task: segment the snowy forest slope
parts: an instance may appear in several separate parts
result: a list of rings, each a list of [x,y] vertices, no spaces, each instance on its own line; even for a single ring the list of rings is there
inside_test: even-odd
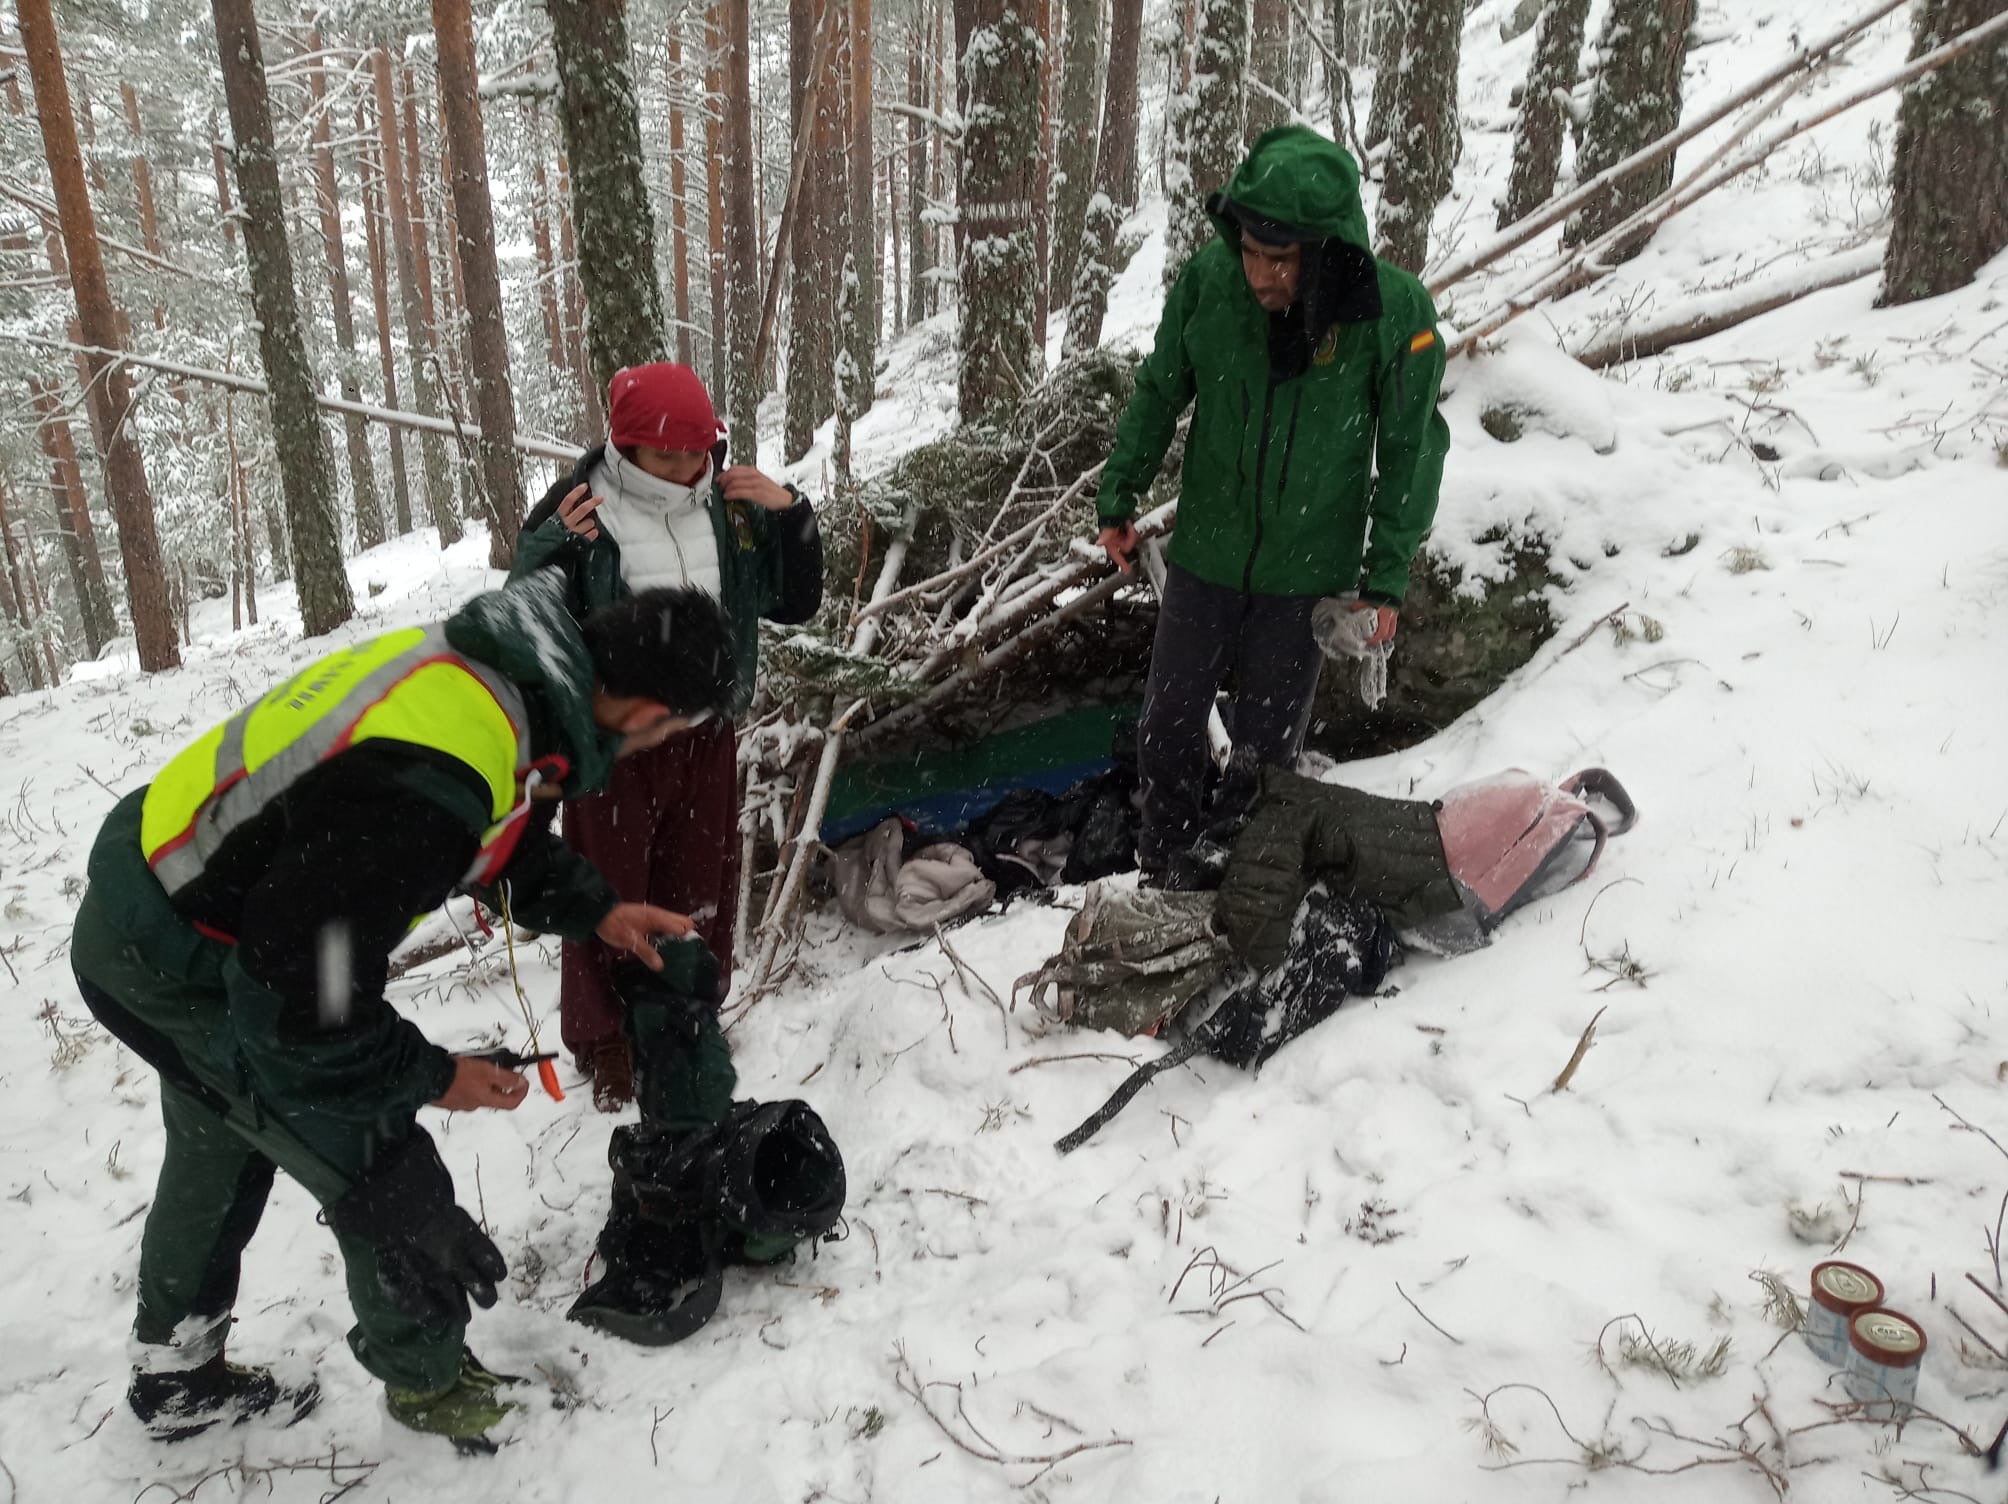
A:
[[[143,678],[114,662],[0,706],[0,886],[10,931],[0,1036],[1,1293],[0,1454],[16,1499],[604,1497],[623,1491],[707,1501],[1137,1498],[1171,1500],[1721,1500],[1999,1497],[1951,1428],[1987,1443],[2008,1384],[1952,1312],[2007,1349],[2008,1320],[1963,1278],[2000,1283],[1988,1244],[2008,1180],[2008,1133],[2008,934],[2008,478],[2007,261],[1958,295],[1876,311],[1872,277],[1603,378],[1561,357],[1622,308],[1673,307],[1764,263],[1782,270],[1857,236],[1889,131],[1888,100],[1823,127],[1806,150],[1677,220],[1610,284],[1520,321],[1494,351],[1456,368],[1445,498],[1432,547],[1482,575],[1516,533],[1540,533],[1566,565],[1553,638],[1492,700],[1428,743],[1338,774],[1373,791],[1426,796],[1499,767],[1614,769],[1644,811],[1593,879],[1512,921],[1489,951],[1450,962],[1417,959],[1250,1078],[1216,1065],[1165,1076],[1087,1149],[1063,1161],[1049,1147],[1156,1044],[1104,1036],[1036,1037],[1029,1009],[994,1006],[934,942],[899,951],[822,928],[801,972],[733,1032],[744,1093],[806,1096],[829,1121],[850,1166],[849,1237],[775,1274],[732,1274],[722,1315],[684,1347],[645,1353],[563,1323],[607,1203],[606,1119],[583,1100],[432,1122],[460,1188],[511,1261],[510,1290],[470,1335],[490,1366],[532,1376],[533,1405],[498,1459],[474,1464],[394,1427],[341,1341],[348,1319],[332,1242],[297,1188],[282,1184],[248,1260],[235,1352],[323,1383],[320,1411],[290,1432],[255,1428],[157,1449],[120,1404],[137,1240],[159,1150],[153,1077],[81,1017],[65,964],[66,929],[96,821],[193,734],[326,646],[299,642],[280,589],[261,628],[232,634],[214,605],[182,670]],[[1779,1324],[1761,1270],[1795,1288],[1836,1247],[1877,1271],[1931,1338],[1918,1420],[1901,1432],[1833,1417],[1839,1386]],[[441,557],[419,536],[350,561],[361,614],[345,636],[439,615],[489,579],[479,536]],[[401,978],[395,1000],[443,1044],[522,1043],[498,944]],[[1490,46],[1503,4],[1471,13],[1462,94],[1468,152],[1448,214],[1487,223],[1505,157],[1495,128],[1527,45]],[[953,353],[931,325],[890,350],[882,400],[855,435],[868,469],[948,422]],[[955,957],[1001,995],[1056,947],[1072,893],[955,931]],[[1736,39],[1694,54],[1711,88],[1768,62],[1771,37],[1820,19],[1821,3],[1735,7]],[[1110,334],[1147,341],[1160,287],[1154,240],[1116,290]],[[523,959],[533,1005],[555,1019],[556,946],[539,941]],[[1885,67],[1906,45],[1900,19],[1878,29],[1848,70]],[[1524,413],[1515,443],[1488,435],[1480,414],[1507,401]],[[1550,1090],[1594,1017],[1596,1036],[1565,1091]]]

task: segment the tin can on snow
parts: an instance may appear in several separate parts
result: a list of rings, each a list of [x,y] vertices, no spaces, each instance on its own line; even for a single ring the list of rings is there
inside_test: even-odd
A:
[[[1811,1281],[1811,1299],[1806,1313],[1805,1340],[1817,1356],[1834,1368],[1845,1368],[1851,1359],[1850,1323],[1857,1314],[1880,1306],[1886,1293],[1883,1284],[1875,1275],[1855,1264],[1829,1260],[1814,1266]]]
[[[1887,1419],[1901,1419],[1915,1402],[1921,1362],[1928,1342],[1919,1324],[1897,1312],[1878,1309],[1856,1314],[1850,1325],[1850,1356],[1843,1377],[1843,1389],[1852,1398],[1866,1403],[1868,1414]]]

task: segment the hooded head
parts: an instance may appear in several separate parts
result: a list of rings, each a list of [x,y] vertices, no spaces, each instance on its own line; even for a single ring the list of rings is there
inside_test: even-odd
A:
[[[1301,375],[1332,324],[1375,321],[1381,312],[1377,269],[1359,189],[1359,170],[1347,151],[1308,127],[1289,124],[1262,134],[1223,192],[1208,199],[1208,211],[1221,235],[1239,257],[1248,242],[1267,248],[1301,247],[1295,301],[1271,315],[1271,363],[1278,380]]]
[[[621,728],[600,724],[596,691],[654,702],[687,722],[729,711],[737,675],[730,630],[717,599],[691,588],[651,590],[628,596],[577,624],[566,607],[564,571],[549,566],[468,602],[445,625],[451,647],[499,670],[518,685],[532,703],[532,716],[558,744],[537,749],[561,753],[571,770],[563,781],[567,798],[604,789],[628,738]]]

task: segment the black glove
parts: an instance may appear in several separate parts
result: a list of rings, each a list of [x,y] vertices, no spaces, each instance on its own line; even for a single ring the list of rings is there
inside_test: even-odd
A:
[[[455,1202],[452,1180],[429,1134],[416,1128],[409,1137],[384,1156],[327,1213],[328,1224],[339,1234],[363,1240],[376,1248],[379,1282],[398,1310],[431,1329],[467,1323],[470,1298],[485,1309],[496,1302],[495,1283],[507,1275],[506,1261],[496,1246]]]

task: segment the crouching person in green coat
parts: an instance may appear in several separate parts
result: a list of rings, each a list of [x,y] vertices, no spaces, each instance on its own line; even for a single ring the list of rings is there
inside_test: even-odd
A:
[[[394,631],[331,653],[200,738],[112,811],[95,842],[71,951],[80,990],[98,1020],[157,1070],[168,1143],[142,1240],[129,1404],[154,1436],[169,1440],[261,1413],[297,1420],[318,1395],[224,1360],[242,1253],[258,1223],[276,1170],[285,1170],[321,1204],[346,1265],[355,1357],[385,1384],[393,1418],[476,1451],[512,1406],[463,1341],[471,1301],[489,1306],[507,1269],[499,1251],[455,1200],[453,1182],[416,1110],[514,1109],[527,1093],[522,1075],[433,1045],[383,998],[389,955],[415,920],[459,889],[506,890],[512,917],[537,929],[601,941],[659,967],[656,941],[690,932],[687,917],[619,897],[548,830],[555,802],[604,787],[615,762],[731,705],[737,676],[730,630],[714,600],[694,590],[645,591],[575,624],[555,570],[478,598],[443,624]]]
[[[1138,738],[1143,809],[1138,857],[1146,879],[1181,887],[1205,882],[1189,857],[1211,821],[1202,806],[1208,714],[1222,685],[1232,677],[1234,761],[1212,820],[1233,819],[1253,796],[1260,767],[1294,764],[1305,734],[1322,659],[1311,626],[1320,599],[1344,596],[1361,618],[1360,643],[1375,647],[1393,640],[1413,558],[1434,516],[1449,433],[1435,406],[1445,363],[1431,299],[1417,278],[1372,256],[1355,163],[1343,149],[1304,126],[1284,126],[1262,134],[1225,189],[1207,202],[1218,236],[1193,254],[1171,290],[1152,350],[1143,360],[1098,491],[1099,542],[1125,571],[1137,543],[1131,516],[1156,477],[1184,410],[1193,407],[1179,503]]]

